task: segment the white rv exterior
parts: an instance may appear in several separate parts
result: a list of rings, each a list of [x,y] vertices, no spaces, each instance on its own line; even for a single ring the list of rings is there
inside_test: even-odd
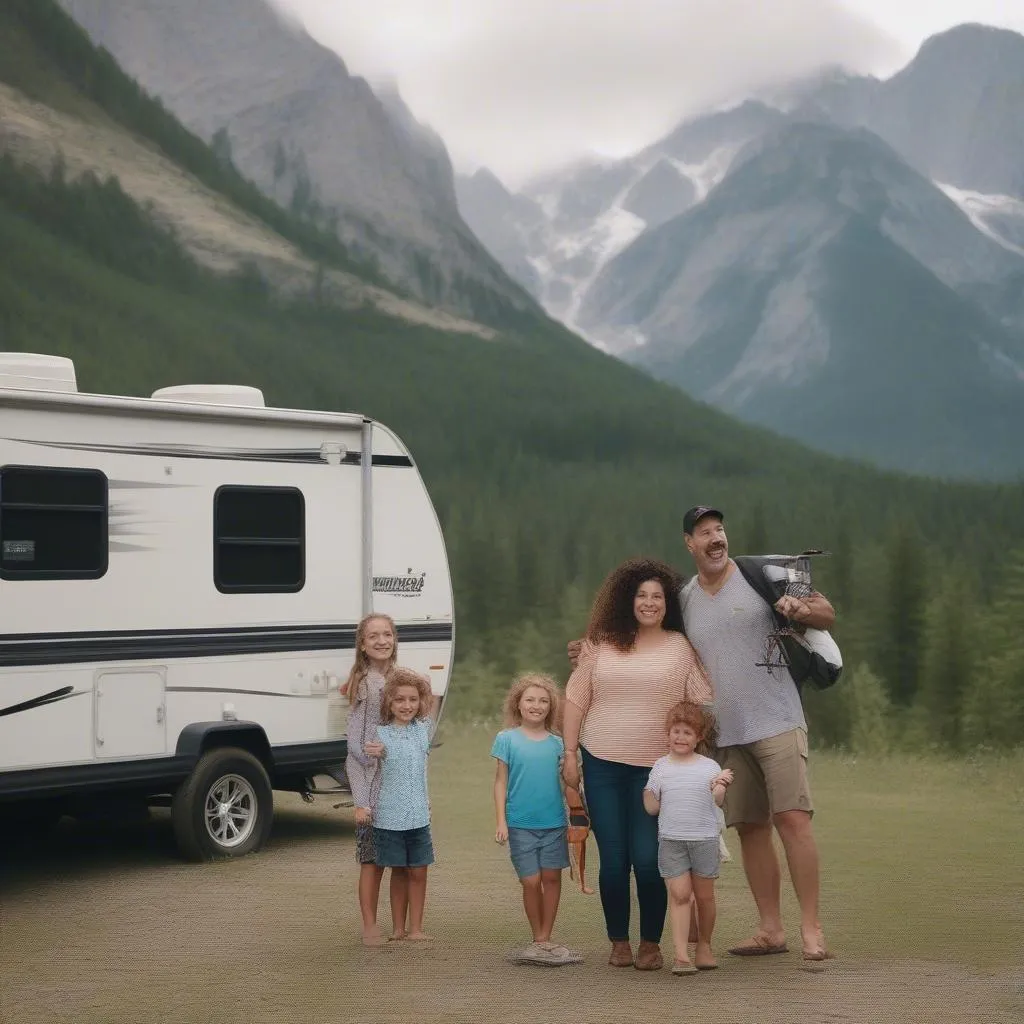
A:
[[[409,452],[390,430],[359,415],[266,408],[256,389],[212,386],[161,389],[148,399],[80,394],[69,359],[0,352],[0,816],[15,802],[128,795],[172,799],[172,816],[181,849],[193,858],[242,853],[261,845],[270,826],[271,788],[304,792],[312,775],[344,762],[347,704],[338,691],[352,664],[356,624],[369,610],[387,613],[396,621],[402,664],[427,674],[437,696],[446,692],[453,656],[453,599],[443,537],[426,489]]]

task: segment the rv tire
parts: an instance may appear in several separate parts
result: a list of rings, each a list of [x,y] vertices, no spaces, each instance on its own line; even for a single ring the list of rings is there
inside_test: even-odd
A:
[[[171,814],[174,833],[179,850],[185,858],[195,861],[242,856],[260,848],[268,837],[272,825],[273,801],[271,785],[265,768],[255,756],[241,748],[225,747],[212,749],[201,755],[190,775],[178,788],[172,800]]]

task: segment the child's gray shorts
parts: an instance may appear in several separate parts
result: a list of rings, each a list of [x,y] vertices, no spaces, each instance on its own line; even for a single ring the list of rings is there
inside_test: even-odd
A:
[[[677,877],[688,872],[707,878],[715,878],[719,877],[720,861],[720,849],[718,837],[712,839],[694,840],[680,840],[660,838],[658,848],[658,865],[661,876],[668,879]]]

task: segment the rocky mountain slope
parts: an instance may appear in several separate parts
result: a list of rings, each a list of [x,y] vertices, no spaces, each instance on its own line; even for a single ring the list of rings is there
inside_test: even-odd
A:
[[[928,41],[906,69],[884,82],[833,69],[727,110],[689,121],[641,153],[624,160],[585,163],[533,182],[518,195],[497,196],[483,220],[475,207],[466,216],[505,262],[550,310],[593,342],[681,385],[692,394],[750,420],[803,437],[792,408],[817,410],[816,444],[893,465],[936,472],[983,473],[1017,472],[1007,433],[1024,425],[1021,381],[1024,328],[1024,204],[1017,172],[1024,167],[1019,110],[1024,108],[1024,36],[967,25]],[[897,375],[893,393],[916,396],[883,414],[877,404],[879,337],[904,354],[884,372]],[[849,318],[852,295],[874,317],[868,338],[866,317]],[[934,393],[917,402],[924,380]],[[914,285],[893,295],[896,279]],[[858,267],[855,256],[877,263]]]
[[[458,213],[448,152],[437,135],[415,121],[393,90],[378,96],[364,80],[349,73],[342,59],[285,21],[263,0],[132,0],[61,0],[64,7],[143,87],[156,96],[191,130],[222,147],[239,170],[285,206],[335,228],[355,255],[374,259],[387,279],[416,296],[461,314],[493,316],[495,310],[531,312],[534,303],[477,241]]]
[[[1024,342],[953,288],[967,278],[996,273],[1008,253],[976,231],[957,207],[868,132],[857,136],[826,125],[791,124],[753,143],[707,200],[686,214],[642,236],[603,268],[580,314],[583,324],[621,330],[636,362],[734,414],[845,453],[938,474],[960,465],[988,474],[1013,462],[1014,438],[1024,435]],[[919,219],[932,226],[927,240],[911,231]],[[1024,266],[1020,263],[1000,267],[1006,279]]]
[[[897,149],[912,165],[934,180],[983,193],[1024,198],[1024,121],[1020,113],[1024,105],[1024,36],[1011,31],[977,25],[963,25],[926,40],[911,63],[886,81],[847,75],[810,90],[796,110],[802,114],[822,113],[837,124],[870,128]]]
[[[345,270],[321,265],[256,217],[237,207],[150,145],[85,107],[86,118],[31,99],[21,91],[0,81],[0,152],[46,172],[59,164],[70,181],[90,172],[102,181],[113,176],[128,195],[145,207],[158,224],[169,229],[198,263],[221,275],[232,275],[254,268],[274,291],[283,296],[310,296],[316,290],[324,301],[346,310],[368,306],[403,321],[490,339],[495,335],[493,328],[396,294]]]

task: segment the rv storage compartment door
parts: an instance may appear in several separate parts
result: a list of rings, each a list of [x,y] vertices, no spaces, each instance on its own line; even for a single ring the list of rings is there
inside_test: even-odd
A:
[[[165,671],[162,667],[119,670],[101,670],[95,674],[95,755],[100,758],[149,756],[166,754],[166,734],[164,697]]]

